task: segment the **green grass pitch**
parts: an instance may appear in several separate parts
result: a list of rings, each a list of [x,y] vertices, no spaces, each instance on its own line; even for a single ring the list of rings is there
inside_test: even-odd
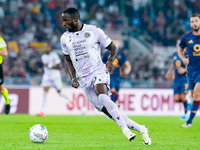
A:
[[[0,150],[105,150],[173,150],[200,150],[200,117],[196,117],[191,128],[183,128],[180,126],[186,122],[179,120],[179,117],[160,117],[134,116],[130,116],[130,118],[141,124],[147,125],[149,128],[149,133],[152,140],[152,145],[144,145],[141,137],[139,132],[134,131],[138,137],[131,142],[128,141],[122,133],[121,129],[117,126],[115,122],[111,120],[104,116],[48,116],[44,117],[32,116],[25,114],[16,114],[8,115],[0,114]],[[30,127],[36,124],[42,124],[47,127],[49,134],[48,138],[45,143],[34,143],[30,141],[28,134]]]

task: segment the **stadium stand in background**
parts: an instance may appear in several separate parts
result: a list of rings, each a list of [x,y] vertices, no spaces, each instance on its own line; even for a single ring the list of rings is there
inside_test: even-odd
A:
[[[190,30],[189,23],[189,17],[193,14],[200,13],[198,0],[169,0],[165,1],[157,0],[108,0],[98,0],[94,1],[90,0],[8,0],[0,0],[0,28],[1,36],[8,42],[9,57],[4,59],[4,64],[5,84],[11,84],[36,85],[40,84],[42,73],[42,64],[40,57],[44,49],[45,41],[51,41],[55,49],[60,55],[63,62],[64,60],[59,41],[60,37],[65,30],[63,27],[60,15],[64,9],[71,7],[75,7],[79,9],[81,14],[81,19],[86,23],[94,24],[104,29],[104,30],[108,35],[121,41],[121,48],[124,49],[124,53],[128,54],[128,58],[132,66],[132,70],[129,76],[124,76],[121,87],[154,88],[167,88],[172,86],[172,84],[164,79],[164,76],[169,65],[169,59],[174,51],[176,51],[176,40],[180,38],[184,32]],[[70,82],[69,78],[63,70],[62,74],[66,85]]]

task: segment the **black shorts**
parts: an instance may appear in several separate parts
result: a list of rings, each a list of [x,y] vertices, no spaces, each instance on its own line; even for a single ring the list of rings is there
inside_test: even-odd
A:
[[[3,76],[3,68],[1,63],[0,66],[0,85],[2,85],[4,81]]]

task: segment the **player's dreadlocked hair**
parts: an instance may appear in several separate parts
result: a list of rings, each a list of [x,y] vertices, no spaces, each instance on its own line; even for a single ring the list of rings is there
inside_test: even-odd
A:
[[[199,17],[200,19],[200,14],[194,14],[189,18],[195,17]]]
[[[75,8],[69,8],[65,10],[64,9],[63,13],[66,13],[73,17],[75,17],[75,16],[79,19],[80,19],[80,15],[79,11]]]

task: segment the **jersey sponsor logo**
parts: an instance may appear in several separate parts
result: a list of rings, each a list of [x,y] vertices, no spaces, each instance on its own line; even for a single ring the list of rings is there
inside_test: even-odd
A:
[[[1,47],[6,47],[6,45],[5,41],[1,41],[0,44]]]
[[[192,44],[193,42],[193,40],[190,40],[188,43]]]
[[[90,37],[90,33],[88,32],[86,32],[84,36],[86,37],[84,38],[89,38]]]
[[[200,52],[193,52],[193,56],[200,56]]]
[[[181,61],[179,60],[178,59],[175,63],[176,67],[180,67],[181,65]]]
[[[199,44],[195,44],[197,45],[193,45],[195,46],[193,47],[195,52],[199,52],[200,50],[200,45]]]
[[[176,60],[177,58],[178,57],[174,56],[173,59]]]
[[[116,56],[120,59],[121,59],[121,55]]]
[[[193,48],[195,52],[193,52],[193,56],[200,56],[200,45],[199,44],[195,44]]]

